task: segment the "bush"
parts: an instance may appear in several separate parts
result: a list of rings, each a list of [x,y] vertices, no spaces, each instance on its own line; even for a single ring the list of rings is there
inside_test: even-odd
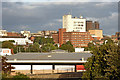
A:
[[[29,80],[29,77],[28,76],[23,74],[19,72],[18,73],[17,72],[15,76],[12,77],[15,78],[19,78],[17,79],[22,78],[26,78],[24,79]]]

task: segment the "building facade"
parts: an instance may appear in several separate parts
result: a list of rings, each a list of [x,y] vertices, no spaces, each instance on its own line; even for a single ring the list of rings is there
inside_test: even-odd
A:
[[[27,37],[29,37],[27,38],[31,37],[31,35],[30,31],[21,31],[21,35],[22,34]]]
[[[15,32],[7,32],[5,29],[4,31],[4,35],[0,35],[0,42],[7,41],[14,41],[13,44],[16,45],[24,45],[33,44],[33,41],[29,40],[30,39],[22,34]],[[3,33],[2,32],[2,34],[3,34]]]
[[[55,43],[55,44],[59,43],[59,34],[57,33],[53,33],[52,36],[53,40]]]
[[[23,37],[25,36],[21,34],[16,32],[7,32],[7,37]]]
[[[101,29],[92,29],[94,30],[90,29],[92,30],[87,31],[90,32],[91,36],[100,40],[103,38],[103,30]]]
[[[92,38],[89,32],[64,32],[63,35],[63,44],[64,44],[68,41],[70,41],[72,43],[73,47],[87,47],[89,42],[93,39]]]
[[[0,36],[7,36],[7,31],[5,30],[0,30]]]
[[[99,22],[95,21],[96,22],[90,21],[86,21],[86,31],[88,31],[92,29],[99,29]]]
[[[38,31],[38,33],[31,33],[31,36],[36,37],[43,37],[48,38],[52,38],[52,34],[56,33],[58,32],[53,30],[49,30],[47,31]]]
[[[87,47],[89,42],[92,41],[92,38],[89,32],[66,32],[66,29],[64,28],[63,28],[59,29],[59,31],[58,36],[60,37],[57,37],[57,35],[55,36],[53,36],[53,38],[55,41],[56,43],[58,41],[59,45],[62,46],[60,45],[67,43],[65,42],[70,41],[72,43],[73,47]],[[59,40],[56,39],[58,38]]]
[[[72,17],[72,15],[64,15],[63,18],[63,28],[66,28],[66,32],[86,32],[86,19],[84,19],[81,15],[79,18],[75,17]]]
[[[52,33],[56,33],[58,32],[53,30],[50,30],[46,31],[38,31],[38,33],[44,36],[48,35],[52,35]]]
[[[0,42],[14,40],[12,41],[16,41],[12,43],[15,45],[22,45],[33,44],[33,41],[30,40],[26,37],[9,37],[5,36],[7,37],[3,36],[4,37],[0,37]]]
[[[120,32],[116,32],[115,35],[113,35],[112,34],[111,39],[115,41],[120,40]]]

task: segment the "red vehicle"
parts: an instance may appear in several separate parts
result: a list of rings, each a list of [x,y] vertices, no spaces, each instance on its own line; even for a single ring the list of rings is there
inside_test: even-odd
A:
[[[77,71],[85,71],[84,65],[76,65]]]

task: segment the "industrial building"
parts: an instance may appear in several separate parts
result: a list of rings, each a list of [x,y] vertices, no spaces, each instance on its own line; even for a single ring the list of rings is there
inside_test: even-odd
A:
[[[54,70],[55,70],[57,65],[62,65],[60,66],[66,65],[70,66],[72,65],[74,66],[74,70],[76,73],[78,69],[79,70],[78,68],[77,70],[77,65],[82,65],[87,62],[87,59],[93,55],[89,53],[68,53],[64,52],[66,53],[18,53],[13,55],[7,56],[7,63],[11,64],[11,66],[15,66],[16,71],[20,66],[21,70],[24,70],[24,67],[23,66],[29,65],[29,67],[28,67],[30,71],[28,73],[34,74],[35,66],[36,65],[53,65],[51,66],[53,71]],[[81,68],[81,66],[78,67]],[[37,66],[36,70],[38,68]]]

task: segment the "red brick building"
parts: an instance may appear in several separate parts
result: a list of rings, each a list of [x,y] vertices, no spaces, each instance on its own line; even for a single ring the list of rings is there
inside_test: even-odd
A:
[[[58,33],[54,33],[53,32],[52,37],[54,40],[54,41],[56,44],[59,43],[59,37]]]
[[[7,32],[7,36],[10,37],[24,37],[22,34],[13,32]]]
[[[59,28],[59,45],[61,46],[63,43],[63,35],[65,31],[66,33],[66,29],[65,28],[61,28],[60,30]]]
[[[59,35],[58,34],[54,34],[52,36],[56,44],[58,42],[61,47],[62,44],[65,44],[68,41],[70,41],[73,44],[74,47],[87,47],[89,42],[92,41],[92,38],[89,32],[66,32],[66,29],[65,28],[59,29]],[[58,37],[58,36],[60,36]],[[58,36],[57,35],[58,35]]]

